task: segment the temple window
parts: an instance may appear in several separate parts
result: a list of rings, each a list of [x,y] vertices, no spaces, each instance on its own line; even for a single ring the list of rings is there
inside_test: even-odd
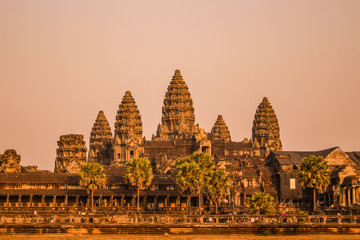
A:
[[[210,147],[209,149],[209,146],[202,146],[201,151],[205,153],[210,154],[209,151]]]
[[[295,178],[290,178],[290,189],[296,189],[296,185]]]
[[[134,156],[134,151],[132,149],[130,152],[130,158],[133,158]]]

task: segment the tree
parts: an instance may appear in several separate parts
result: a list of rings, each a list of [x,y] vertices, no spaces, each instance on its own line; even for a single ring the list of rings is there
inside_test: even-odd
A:
[[[190,207],[190,196],[196,194],[199,198],[199,212],[201,215],[201,199],[204,188],[206,184],[206,177],[208,172],[215,169],[215,165],[212,157],[205,153],[194,152],[193,154],[185,157],[176,159],[172,165],[173,171],[173,176],[175,180],[180,191],[188,195],[188,207]]]
[[[255,192],[257,193],[253,194],[251,198],[250,197],[249,208],[250,212],[254,214],[270,214],[274,212],[275,212],[275,206],[274,199],[270,194],[262,192]]]
[[[206,181],[205,190],[206,193],[209,197],[215,204],[215,212],[217,215],[218,211],[218,205],[219,201],[223,199],[226,195],[228,191],[229,185],[229,180],[228,176],[226,172],[222,170],[211,170],[207,173],[206,177]]]
[[[146,158],[140,158],[133,158],[125,164],[126,168],[126,170],[125,177],[130,184],[136,187],[137,195],[137,211],[139,214],[140,210],[140,191],[144,189],[150,185],[153,178],[153,173],[150,161]]]
[[[308,187],[313,189],[313,211],[316,211],[316,195],[317,191],[324,192],[330,183],[330,171],[328,167],[327,163],[322,156],[317,156],[311,155],[308,157],[302,159],[302,163],[299,167],[298,172],[298,179],[300,183],[304,188]]]
[[[106,176],[104,172],[103,174],[103,167],[98,163],[85,163],[81,168],[79,172],[80,178],[80,186],[85,189],[86,189],[89,194],[90,191],[91,197],[91,210],[93,213],[93,199],[94,189],[100,188],[103,187],[106,181]]]

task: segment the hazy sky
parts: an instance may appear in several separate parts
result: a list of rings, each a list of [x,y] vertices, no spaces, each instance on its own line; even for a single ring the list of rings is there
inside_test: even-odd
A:
[[[284,150],[319,150],[339,145],[345,151],[360,151],[360,1],[303,0],[299,1],[242,1],[238,0],[214,1],[174,1],[170,0],[156,1],[32,1],[0,0],[0,152],[12,147],[22,156],[22,165],[37,165],[42,169],[53,170],[56,155],[57,141],[60,135],[72,133],[84,134],[88,146],[90,132],[99,110],[104,111],[113,131],[116,113],[125,91],[131,91],[142,115],[144,135],[150,139],[161,119],[161,110],[165,93],[175,69],[180,69],[194,101],[196,120],[205,131],[210,131],[218,114],[222,114],[231,132],[233,141],[240,141],[251,136],[252,121],[257,107],[264,96],[268,97],[276,112],[280,126],[280,134]]]

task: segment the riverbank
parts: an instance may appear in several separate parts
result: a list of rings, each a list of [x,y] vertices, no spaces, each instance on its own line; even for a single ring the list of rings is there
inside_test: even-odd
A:
[[[360,224],[308,224],[304,223],[288,224],[261,224],[257,223],[247,224],[236,224],[232,223],[224,224],[143,224],[139,223],[133,224],[101,224],[91,223],[69,224],[62,224],[54,223],[48,224],[38,223],[18,224],[0,224],[0,235],[35,234],[91,234],[95,235],[114,234],[173,235],[215,235],[230,234],[253,235],[275,235],[279,236],[294,235],[329,234],[360,234]]]

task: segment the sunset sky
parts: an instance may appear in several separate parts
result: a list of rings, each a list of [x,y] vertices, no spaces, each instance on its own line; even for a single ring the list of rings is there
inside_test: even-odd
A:
[[[196,122],[206,131],[210,131],[218,115],[222,114],[230,130],[234,142],[251,137],[252,122],[257,107],[264,96],[268,97],[277,115],[280,126],[280,135],[284,150],[320,150],[339,145],[344,151],[360,151],[360,1],[303,0],[299,1],[244,1],[238,0],[214,1],[208,0],[186,1],[158,0],[146,1],[34,1],[0,0],[0,153],[9,148],[15,149],[22,158],[21,165],[38,165],[40,169],[53,170],[56,156],[57,141],[61,135],[72,133],[83,134],[88,148],[89,135],[99,110],[103,110],[113,131],[116,113],[125,91],[131,90],[142,116],[144,135],[149,140],[161,119],[161,110],[165,93],[175,69],[179,68],[194,100]]]

